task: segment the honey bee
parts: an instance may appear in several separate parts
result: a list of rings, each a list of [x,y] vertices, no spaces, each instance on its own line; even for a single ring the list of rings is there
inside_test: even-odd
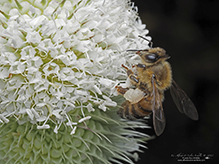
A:
[[[162,134],[164,130],[166,122],[164,113],[162,105],[164,98],[164,91],[170,88],[170,92],[173,99],[179,111],[194,120],[198,120],[198,113],[195,106],[186,94],[172,78],[172,72],[170,64],[167,61],[170,57],[163,48],[158,47],[154,48],[152,46],[152,42],[149,41],[150,45],[150,49],[139,50],[135,50],[136,54],[140,56],[142,63],[137,64],[133,66],[136,71],[134,72],[126,66],[122,65],[126,70],[128,77],[133,86],[131,87],[124,88],[120,86],[116,86],[117,92],[126,98],[126,101],[122,105],[122,106],[117,113],[123,118],[133,120],[145,117],[153,113],[153,125],[156,135],[158,136]],[[145,37],[139,36],[142,38],[148,41]]]

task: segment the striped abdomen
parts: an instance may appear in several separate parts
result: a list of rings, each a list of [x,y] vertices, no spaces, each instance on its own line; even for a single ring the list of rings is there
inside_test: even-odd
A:
[[[143,118],[148,115],[151,114],[153,106],[152,95],[151,97],[147,96],[149,97],[145,97],[137,103],[133,104],[131,104],[128,100],[123,103],[122,106],[117,113],[123,118],[126,118],[132,120],[136,119]]]

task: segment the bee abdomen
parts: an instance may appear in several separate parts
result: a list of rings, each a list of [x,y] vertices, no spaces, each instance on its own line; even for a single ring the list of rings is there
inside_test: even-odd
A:
[[[132,104],[128,101],[125,101],[122,105],[122,109],[121,107],[117,113],[117,114],[123,118],[130,119],[128,120],[133,120],[143,118],[151,113],[151,111],[144,108],[140,103],[141,101],[138,103]]]
[[[120,117],[125,119],[134,120],[137,118],[133,116],[132,117],[130,110],[132,109],[132,105],[129,101],[125,101],[122,105],[122,108],[119,109],[117,113]]]

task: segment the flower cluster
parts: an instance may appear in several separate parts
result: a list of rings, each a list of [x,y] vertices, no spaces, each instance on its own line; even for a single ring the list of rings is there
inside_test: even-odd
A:
[[[133,63],[137,60],[135,55],[126,53],[126,49],[136,49],[147,48],[147,43],[138,38],[139,34],[144,36],[148,33],[137,14],[137,9],[129,0],[17,0],[0,2],[0,109],[1,134],[5,132],[1,129],[11,122],[17,122],[21,127],[28,124],[28,126],[36,125],[39,130],[44,129],[52,131],[57,135],[64,128],[68,129],[70,135],[78,134],[79,140],[88,148],[89,141],[81,140],[80,130],[86,130],[101,138],[107,139],[105,141],[112,142],[107,138],[106,129],[101,134],[101,130],[96,130],[95,120],[101,120],[107,122],[107,117],[102,114],[109,112],[107,110],[117,106],[117,99],[112,99],[116,94],[115,86],[126,79],[126,75],[120,64]],[[103,151],[112,152],[109,158],[115,154],[110,148],[106,146]],[[116,122],[123,124],[120,130],[128,127],[128,123],[125,125],[117,118]],[[113,131],[121,138],[125,134]],[[21,132],[15,129],[16,133],[21,134]],[[90,155],[85,156],[91,161]],[[102,128],[107,129],[107,124]],[[113,129],[108,129],[111,134]],[[98,150],[102,149],[96,145]],[[109,115],[110,122],[113,122]],[[27,130],[24,134],[28,135]],[[38,156],[33,159],[37,160]]]

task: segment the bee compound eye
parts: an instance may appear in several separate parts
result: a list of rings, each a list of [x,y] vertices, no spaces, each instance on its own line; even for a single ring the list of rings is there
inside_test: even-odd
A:
[[[156,54],[151,53],[151,54],[146,55],[145,57],[148,62],[152,63],[156,62],[159,58],[160,57]]]

